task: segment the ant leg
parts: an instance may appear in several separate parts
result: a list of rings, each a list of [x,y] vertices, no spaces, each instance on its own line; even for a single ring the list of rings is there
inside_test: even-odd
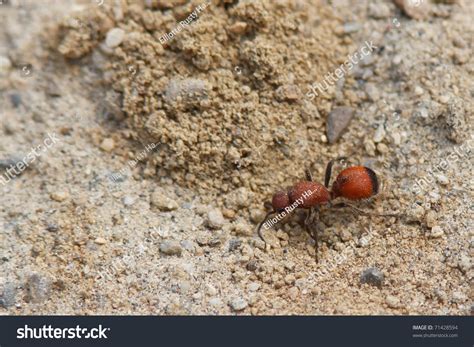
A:
[[[259,225],[257,229],[257,231],[258,235],[265,244],[265,247],[267,243],[263,236],[262,231],[261,229],[264,223],[266,222],[270,215],[277,213],[275,211],[271,211],[269,212],[268,212],[262,221]]]
[[[306,231],[315,242],[315,256],[317,264],[319,262],[318,253],[318,233],[317,229],[312,229],[315,231],[314,232],[311,230],[310,225],[314,225],[312,226],[315,227],[314,223],[316,218],[314,217],[318,216],[318,211],[315,207],[311,207],[308,211],[307,217],[305,220],[304,226]]]
[[[319,246],[318,237],[319,232],[318,227],[316,222],[318,222],[315,220],[319,219],[319,212],[316,208],[313,212],[313,218],[312,223],[314,227],[313,232],[313,237],[315,241],[315,257],[316,263],[319,263]]]
[[[309,168],[306,168],[305,171],[305,176],[307,181],[313,181],[313,178]]]
[[[346,157],[339,157],[330,161],[329,161],[326,167],[325,176],[325,187],[329,189],[329,185],[331,177],[332,172],[332,168],[335,162],[338,161],[346,160],[348,158]]]
[[[346,202],[343,202],[332,205],[332,207],[339,208],[344,208],[346,207],[351,209],[363,215],[370,216],[389,217],[400,217],[403,215],[401,214],[392,213],[384,214],[380,214],[374,213],[360,209],[350,204],[344,203]]]

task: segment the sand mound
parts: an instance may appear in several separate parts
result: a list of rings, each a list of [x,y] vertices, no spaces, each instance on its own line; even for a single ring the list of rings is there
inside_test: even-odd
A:
[[[308,158],[319,159],[324,153],[324,121],[320,115],[329,112],[331,93],[312,101],[307,98],[308,85],[315,82],[343,61],[347,48],[335,33],[338,21],[328,8],[316,2],[279,1],[278,5],[268,2],[240,1],[213,1],[209,3],[197,1],[178,1],[170,2],[150,1],[142,6],[130,2],[115,3],[114,7],[93,9],[79,15],[71,22],[70,18],[64,22],[59,33],[58,49],[66,58],[76,58],[89,54],[104,71],[107,81],[121,97],[124,111],[136,137],[143,143],[161,143],[153,159],[160,177],[172,177],[178,184],[213,193],[224,192],[243,186],[258,192],[267,192],[277,184],[301,175]]]

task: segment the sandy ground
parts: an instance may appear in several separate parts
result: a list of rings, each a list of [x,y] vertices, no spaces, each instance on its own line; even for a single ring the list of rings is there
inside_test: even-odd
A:
[[[174,29],[201,2],[173,1],[147,1],[148,9],[138,1],[42,2],[5,0],[0,7],[0,145],[0,314],[324,314],[472,314],[473,296],[472,162],[474,2],[468,1],[422,2],[423,19],[408,18],[390,1],[282,1],[277,2],[213,1],[197,22],[177,34],[169,45],[160,45],[159,36]],[[373,168],[384,181],[384,190],[372,200],[358,203],[359,208],[380,213],[400,212],[403,218],[366,217],[343,210],[323,209],[317,226],[322,230],[318,265],[315,261],[313,242],[301,228],[302,211],[265,233],[269,243],[266,249],[254,230],[266,211],[265,204],[273,192],[302,178],[305,166],[310,166],[315,179],[321,181],[327,160],[350,154],[349,164],[362,163]],[[320,81],[368,40],[378,48],[323,94],[310,101],[306,94],[308,83]],[[339,106],[349,107],[354,115],[346,132],[333,144],[328,144],[327,117]],[[107,35],[113,27],[122,29],[127,37],[116,47],[107,47]],[[30,165],[7,177],[4,170],[25,157]],[[376,268],[371,283],[361,283],[361,275],[369,268]],[[236,129],[244,129],[245,136],[227,137]],[[177,4],[172,10],[160,8],[160,3]],[[196,92],[181,97],[182,88]]]

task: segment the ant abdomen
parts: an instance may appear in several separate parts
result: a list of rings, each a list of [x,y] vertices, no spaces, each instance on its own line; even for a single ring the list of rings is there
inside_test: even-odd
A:
[[[359,200],[369,198],[378,193],[379,189],[379,185],[376,173],[372,169],[361,166],[353,166],[355,167],[350,167],[342,171],[337,177],[332,186],[332,198],[343,197],[350,200]]]

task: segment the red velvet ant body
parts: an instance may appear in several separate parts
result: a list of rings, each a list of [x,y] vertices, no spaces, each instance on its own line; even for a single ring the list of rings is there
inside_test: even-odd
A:
[[[325,185],[313,181],[310,172],[306,169],[306,181],[300,181],[286,191],[279,191],[273,195],[272,202],[272,206],[273,210],[268,213],[258,227],[258,234],[263,241],[266,242],[261,232],[261,228],[270,215],[291,211],[296,208],[301,208],[309,210],[305,223],[305,229],[315,241],[316,253],[316,260],[318,260],[318,244],[317,233],[310,232],[309,225],[314,216],[319,205],[330,204],[332,200],[340,197],[351,200],[360,200],[369,198],[377,194],[379,190],[379,182],[377,176],[374,171],[369,168],[361,166],[355,166],[347,168],[338,175],[333,183],[331,190],[328,189],[334,162],[346,158],[338,158],[329,162],[326,168],[325,179]],[[369,214],[343,202],[332,207],[349,207],[362,213]],[[390,214],[378,216],[397,216]]]

